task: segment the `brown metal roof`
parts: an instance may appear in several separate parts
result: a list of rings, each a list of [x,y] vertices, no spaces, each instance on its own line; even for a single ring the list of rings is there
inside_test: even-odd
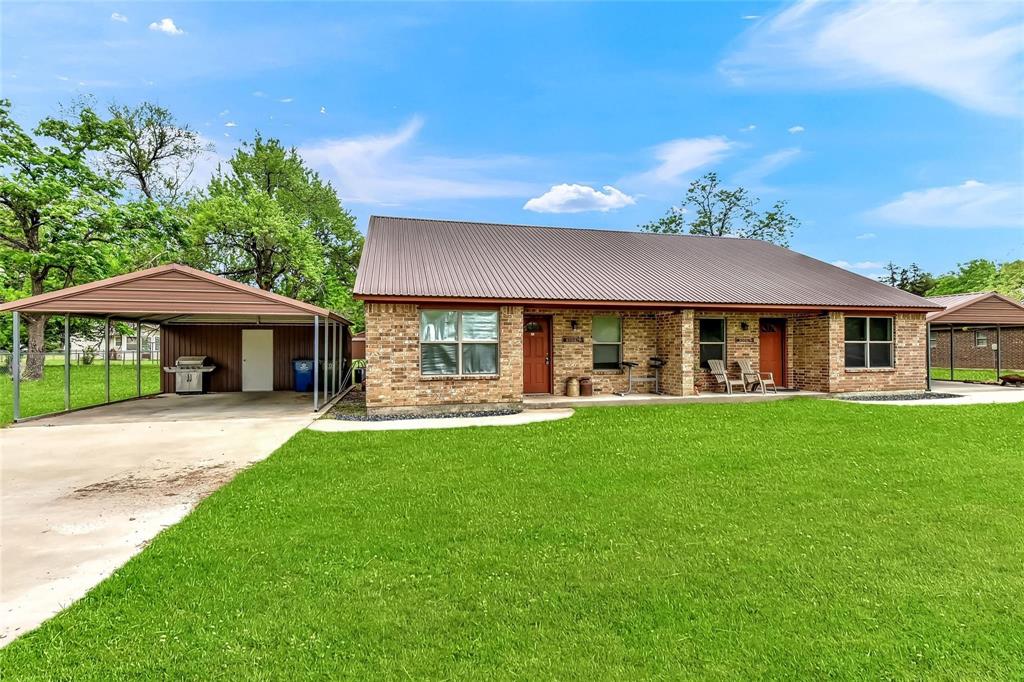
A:
[[[345,319],[323,308],[240,283],[183,265],[169,264],[1,304],[0,312],[17,311],[32,313],[72,314],[116,317],[120,319],[139,319],[156,322],[164,321],[203,320],[269,317],[281,318],[317,315],[348,323]]]
[[[927,297],[931,301],[946,308],[940,311],[928,313],[927,322],[962,324],[981,324],[1024,325],[1024,304],[1011,298],[993,291]]]
[[[476,223],[372,216],[354,290],[361,299],[382,297],[514,300],[518,301],[647,303],[936,309],[935,303],[790,250],[758,240],[633,232]]]

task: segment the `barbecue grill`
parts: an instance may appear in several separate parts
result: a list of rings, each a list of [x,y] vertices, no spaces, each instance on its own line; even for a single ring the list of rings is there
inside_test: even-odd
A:
[[[207,356],[179,356],[176,361],[174,367],[163,367],[164,371],[175,375],[175,392],[179,394],[195,394],[204,392],[204,376],[215,370],[216,366],[206,364]]]

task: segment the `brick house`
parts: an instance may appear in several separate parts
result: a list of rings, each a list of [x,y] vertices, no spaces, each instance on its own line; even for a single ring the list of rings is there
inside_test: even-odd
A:
[[[945,308],[928,314],[926,319],[930,328],[929,344],[932,368],[950,368],[950,357],[955,359],[954,367],[966,369],[986,369],[1020,371],[1024,370],[1024,304],[994,291],[987,291],[946,296],[929,297],[930,301]]]
[[[758,240],[394,218],[372,217],[354,291],[365,302],[368,409],[377,413],[497,407],[521,404],[526,394],[564,394],[569,377],[591,377],[596,395],[627,390],[625,363],[636,363],[635,373],[648,376],[651,357],[660,359],[660,392],[681,397],[719,388],[708,370],[709,359],[724,359],[731,375],[738,377],[737,359],[750,359],[783,387],[832,393],[880,390],[920,390],[926,388],[926,313],[940,309],[934,303],[795,252]]]

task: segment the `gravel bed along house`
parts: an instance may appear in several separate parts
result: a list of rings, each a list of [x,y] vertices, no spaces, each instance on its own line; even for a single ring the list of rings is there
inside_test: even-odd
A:
[[[448,412],[405,414],[390,414],[368,415],[365,406],[365,392],[353,390],[340,399],[326,416],[327,418],[350,421],[389,421],[430,418],[455,418],[493,416],[515,414],[522,412],[522,407],[508,408],[499,408],[487,410],[471,410]]]
[[[955,398],[962,397],[958,394],[931,392],[915,392],[913,393],[882,393],[862,394],[839,397],[838,400],[857,402],[866,401],[905,401],[928,400]]]

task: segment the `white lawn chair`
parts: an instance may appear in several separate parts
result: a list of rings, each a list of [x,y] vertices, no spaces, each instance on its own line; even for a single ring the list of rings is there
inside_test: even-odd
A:
[[[749,385],[755,387],[759,386],[763,394],[767,393],[766,388],[770,386],[773,392],[777,394],[777,389],[772,372],[761,372],[753,366],[752,360],[746,360],[737,360],[745,386]]]
[[[711,359],[708,362],[712,375],[718,383],[722,384],[727,394],[733,394],[733,387],[738,386],[745,394],[747,391],[746,385],[743,379],[733,379],[729,377],[723,360]]]

